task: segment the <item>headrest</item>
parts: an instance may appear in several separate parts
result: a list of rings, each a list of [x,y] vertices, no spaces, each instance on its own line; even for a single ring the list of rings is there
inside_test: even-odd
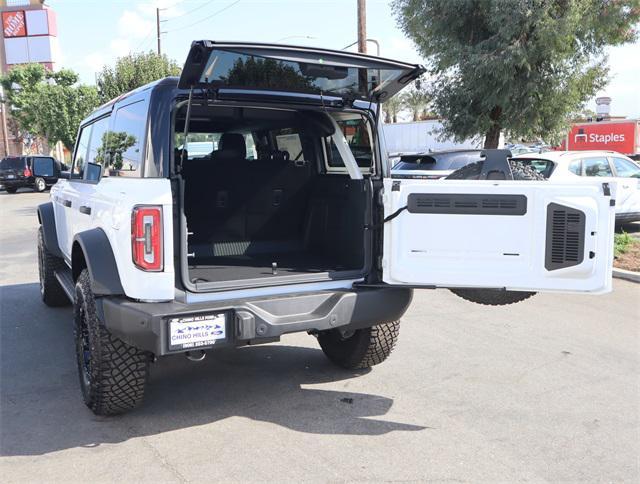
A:
[[[244,137],[242,134],[234,133],[223,133],[219,142],[219,151],[224,153],[225,156],[233,155],[235,157],[242,158],[242,159],[246,158],[246,146]]]

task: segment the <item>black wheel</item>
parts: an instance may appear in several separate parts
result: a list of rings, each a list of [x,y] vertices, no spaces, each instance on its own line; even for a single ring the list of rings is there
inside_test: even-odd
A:
[[[346,369],[359,369],[368,368],[382,362],[388,357],[396,343],[398,337],[400,321],[394,321],[362,329],[346,332],[339,329],[323,331],[318,334],[318,341],[325,355],[334,363]]]
[[[5,189],[8,193],[13,194],[15,194],[16,193],[18,189],[15,187],[6,187]]]
[[[519,302],[529,298],[536,294],[535,292],[511,291],[496,289],[450,289],[453,293],[462,298],[471,302],[486,305],[506,305]]]
[[[116,415],[132,409],[142,402],[151,355],[127,344],[110,334],[97,317],[94,296],[91,290],[89,273],[85,268],[76,281],[74,308],[74,329],[77,363],[81,388],[85,404],[97,415]]]
[[[450,289],[455,294],[464,299],[475,303],[487,305],[507,305],[522,301],[536,294],[534,292],[511,291],[496,289]],[[529,164],[516,160],[509,160],[509,164],[511,169],[514,180],[524,181],[529,180],[536,180],[541,181],[547,179]],[[482,162],[476,162],[465,166],[449,175],[446,179],[478,179],[482,166]]]
[[[48,251],[44,243],[43,229],[40,225],[38,232],[38,260],[40,293],[42,298],[46,305],[54,307],[70,305],[71,302],[55,276],[55,271],[65,267],[64,260],[53,255]]]
[[[37,192],[41,192],[45,191],[46,187],[46,183],[44,179],[40,177],[37,177],[34,182],[34,187]]]

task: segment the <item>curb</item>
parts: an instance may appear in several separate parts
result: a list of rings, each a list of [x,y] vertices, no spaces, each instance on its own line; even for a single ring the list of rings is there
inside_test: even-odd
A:
[[[635,272],[627,270],[621,269],[613,268],[613,277],[622,279],[638,283],[640,283],[640,272]]]

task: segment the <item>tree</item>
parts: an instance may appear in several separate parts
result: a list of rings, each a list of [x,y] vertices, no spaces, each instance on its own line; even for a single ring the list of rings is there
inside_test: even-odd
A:
[[[431,0],[394,0],[393,7],[399,26],[428,60],[435,111],[444,118],[444,133],[461,139],[485,135],[485,148],[496,148],[501,130],[508,130],[513,137],[540,138],[553,141],[566,129],[571,113],[575,112],[607,82],[605,47],[631,41],[637,36],[633,28],[640,18],[640,0]]]
[[[13,68],[6,74],[0,78],[0,82],[5,90],[17,131],[20,139],[25,140],[32,136],[45,137],[50,144],[61,141],[68,150],[72,150],[80,122],[98,103],[97,91],[94,87],[78,84],[78,75],[71,70],[63,69],[56,72],[49,71],[39,64],[25,64]]]
[[[114,66],[105,66],[97,76],[96,81],[101,102],[106,102],[150,82],[169,76],[179,75],[181,70],[179,65],[165,55],[159,55],[151,51],[147,53],[137,53],[118,58]]]
[[[387,101],[385,101],[382,105],[385,115],[385,123],[389,124],[392,123],[397,123],[397,116],[404,107],[403,101],[401,96],[397,95],[392,97]]]
[[[413,117],[413,121],[419,121],[421,118],[421,114],[427,107],[430,101],[430,96],[422,89],[414,86],[409,91],[402,95],[403,104],[412,112]]]
[[[313,89],[312,79],[299,73],[291,66],[273,59],[268,58],[264,59],[249,57],[246,61],[241,58],[236,59],[227,76],[221,78],[230,85],[248,85],[266,89],[273,88],[275,89],[280,88],[284,85],[291,90],[308,90]]]
[[[96,152],[95,161],[104,167],[119,170],[123,169],[123,155],[127,149],[135,145],[136,141],[136,137],[126,132],[112,131],[107,131],[102,134],[101,145]]]

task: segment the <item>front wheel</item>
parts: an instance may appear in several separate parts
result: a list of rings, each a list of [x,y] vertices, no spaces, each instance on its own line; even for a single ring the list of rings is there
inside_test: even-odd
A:
[[[116,415],[132,409],[142,403],[151,355],[127,344],[109,333],[97,316],[94,296],[91,289],[89,272],[85,268],[78,278],[75,289],[74,314],[74,330],[77,364],[84,403],[97,415]]]
[[[39,177],[35,179],[34,185],[35,189],[37,192],[41,192],[45,191],[46,187],[46,184],[44,179],[40,177]]]
[[[396,344],[399,332],[399,320],[366,328],[350,331],[338,329],[323,331],[318,334],[318,341],[325,355],[335,364],[347,369],[362,369],[371,367],[384,361],[390,354]]]

